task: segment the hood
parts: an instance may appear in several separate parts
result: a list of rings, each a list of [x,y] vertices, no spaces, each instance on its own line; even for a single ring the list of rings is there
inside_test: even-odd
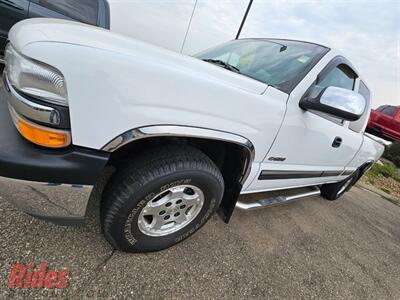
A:
[[[204,77],[256,94],[263,94],[267,87],[266,84],[200,60],[195,58],[178,53],[118,34],[114,33],[102,28],[71,21],[52,19],[45,19],[39,18],[25,20],[14,25],[9,33],[9,39],[16,50],[24,54],[24,48],[32,43],[49,42],[72,44],[87,47],[97,48],[106,51],[114,52],[118,54],[140,56],[147,60],[156,60],[166,66],[172,68],[181,69],[185,72],[194,72]]]

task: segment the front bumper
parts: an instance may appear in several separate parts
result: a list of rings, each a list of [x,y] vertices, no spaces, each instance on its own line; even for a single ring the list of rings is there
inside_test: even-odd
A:
[[[0,90],[0,197],[12,203],[23,211],[34,216],[51,221],[55,223],[68,225],[83,223],[89,198],[94,185],[106,166],[110,155],[104,151],[92,150],[71,146],[62,150],[47,149],[32,144],[24,139],[14,126],[9,113],[8,105],[20,97],[15,91],[3,86]]]
[[[83,223],[85,218],[86,209],[93,187],[89,186],[54,184],[38,182],[19,180],[4,177],[0,177],[0,198],[9,202],[19,209],[35,217],[61,225],[78,225]]]

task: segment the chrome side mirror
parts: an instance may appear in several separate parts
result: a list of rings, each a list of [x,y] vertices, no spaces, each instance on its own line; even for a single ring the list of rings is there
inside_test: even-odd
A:
[[[367,104],[366,100],[362,95],[357,93],[353,91],[342,88],[330,86],[326,88],[320,93],[318,97],[314,98],[305,98],[300,101],[300,107],[306,110],[313,110],[323,112],[345,120],[351,121],[355,121],[359,119],[363,114],[366,108]]]

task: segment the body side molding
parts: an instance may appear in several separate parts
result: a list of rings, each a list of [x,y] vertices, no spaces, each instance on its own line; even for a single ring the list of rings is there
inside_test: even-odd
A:
[[[349,175],[353,173],[354,171],[347,172],[342,170],[334,171],[278,171],[262,170],[258,178],[258,180],[269,180],[292,179],[306,178],[327,177],[331,177],[345,175]]]

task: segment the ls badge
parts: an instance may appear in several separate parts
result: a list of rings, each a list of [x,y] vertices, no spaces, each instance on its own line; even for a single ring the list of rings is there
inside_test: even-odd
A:
[[[273,161],[282,162],[286,160],[286,158],[284,157],[269,157],[268,159],[269,161]]]

